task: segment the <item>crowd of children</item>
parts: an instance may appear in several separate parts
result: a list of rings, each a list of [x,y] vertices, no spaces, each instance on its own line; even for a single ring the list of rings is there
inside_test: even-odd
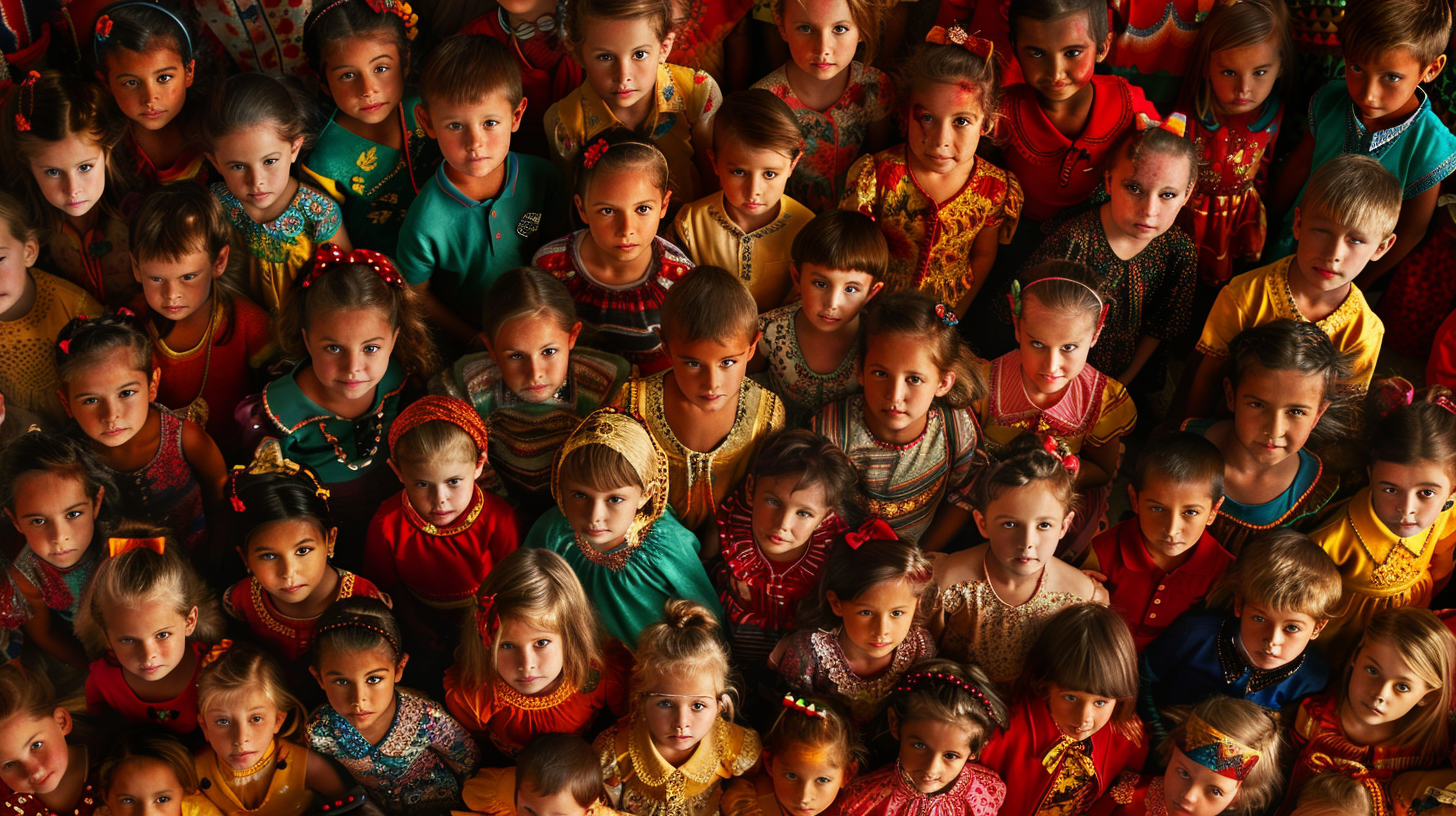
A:
[[[463,15],[440,0],[264,0],[235,7],[192,0],[19,2],[0,16],[0,176],[0,805],[8,816],[470,816],[979,816],[1456,813],[1456,294],[1456,91],[1451,0],[503,0]]]

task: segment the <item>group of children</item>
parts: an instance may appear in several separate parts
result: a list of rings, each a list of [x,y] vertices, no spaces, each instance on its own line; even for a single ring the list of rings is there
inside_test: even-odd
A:
[[[0,497],[6,577],[0,584],[0,802],[17,816],[294,816],[346,812],[552,816],[991,816],[1417,813],[1456,805],[1456,613],[1440,610],[1456,556],[1456,382],[1376,376],[1387,325],[1399,348],[1439,347],[1456,298],[1443,266],[1418,263],[1443,236],[1441,183],[1456,170],[1456,139],[1431,104],[1453,35],[1449,0],[1348,0],[1337,29],[1345,76],[1314,90],[1286,157],[1277,148],[1298,61],[1286,0],[1167,4],[1162,25],[1131,4],[1088,0],[942,1],[929,16],[873,0],[770,0],[755,7],[654,0],[509,0],[427,50],[414,45],[420,16],[403,0],[321,0],[242,32],[166,0],[121,0],[90,10],[81,63],[17,76],[0,120]],[[788,61],[750,88],[721,91],[728,8],[775,38]],[[1362,291],[1392,271],[1378,314]],[[277,46],[238,56],[237,37]]]

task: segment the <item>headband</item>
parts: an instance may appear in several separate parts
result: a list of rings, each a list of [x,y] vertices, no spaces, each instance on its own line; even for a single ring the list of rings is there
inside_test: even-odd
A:
[[[107,6],[96,20],[93,41],[93,56],[95,57],[98,69],[105,68],[100,54],[99,46],[109,40],[114,22],[109,14],[126,7],[140,7],[149,8],[161,12],[174,21],[182,34],[185,47],[184,60],[192,60],[194,53],[189,31],[177,14],[161,5],[145,0],[126,0]]]
[[[108,546],[109,556],[114,558],[133,550],[143,549],[150,550],[160,555],[165,554],[166,541],[164,537],[140,538],[123,538],[113,537],[108,539]]]
[[[1013,315],[1020,318],[1023,308],[1023,300],[1022,296],[1025,291],[1042,282],[1057,281],[1066,282],[1080,286],[1090,292],[1099,304],[1100,310],[1099,318],[1094,333],[1094,341],[1098,337],[1105,323],[1111,304],[1103,299],[1095,289],[1084,282],[1064,277],[1054,276],[1048,276],[1031,281],[1023,286],[1019,281],[1013,280],[1010,291],[1007,296]]]
[[[334,243],[323,243],[315,252],[309,273],[301,277],[299,287],[306,289],[319,277],[330,270],[349,264],[362,264],[370,267],[386,284],[398,288],[404,288],[405,282],[391,260],[383,254],[369,249],[357,248],[345,253]]]
[[[33,114],[34,93],[34,85],[41,76],[39,72],[31,70],[22,82],[17,93],[25,94],[25,89],[30,89],[24,104],[26,108],[25,113],[18,112],[14,115],[17,132],[27,132],[31,130],[32,126],[31,118]]]
[[[402,654],[398,640],[384,628],[373,622],[373,618],[354,615],[319,627],[315,634],[315,640],[321,635],[327,632],[351,628],[363,629],[379,636],[387,642],[397,657]]]
[[[552,474],[552,494],[563,513],[565,509],[561,486],[561,464],[570,453],[588,445],[601,445],[615,450],[624,457],[646,489],[657,488],[644,512],[639,512],[627,534],[627,545],[636,545],[646,536],[651,526],[666,509],[669,480],[667,459],[643,423],[632,415],[608,407],[590,414],[567,439],[557,456]]]
[[[932,672],[925,671],[907,674],[896,688],[895,692],[906,693],[925,686],[952,686],[967,692],[983,706],[991,720],[999,726],[1001,721],[992,702],[987,695],[973,684],[961,678],[941,672]]]
[[[846,543],[852,550],[856,550],[868,541],[875,540],[898,540],[898,536],[894,529],[882,518],[873,517],[862,524],[857,530],[846,533],[845,538]]]
[[[1191,759],[1219,775],[1240,782],[1245,781],[1261,757],[1261,753],[1212,727],[1197,715],[1193,713],[1186,722],[1180,750]]]
[[[364,0],[365,4],[376,14],[390,13],[397,17],[404,23],[407,41],[413,41],[418,33],[417,27],[418,17],[414,12],[410,4],[401,0]],[[335,0],[310,18],[305,27],[305,33],[315,25],[328,12],[350,1],[351,0]]]
[[[925,42],[940,45],[958,45],[989,62],[994,52],[994,46],[991,41],[969,33],[959,26],[953,26],[949,29],[934,25],[926,35]]]
[[[228,491],[231,505],[234,510],[241,513],[247,509],[238,492],[237,485],[238,476],[242,474],[253,476],[276,474],[288,477],[297,477],[301,475],[309,481],[313,487],[315,496],[324,500],[326,508],[330,493],[311,470],[283,456],[280,445],[276,439],[267,439],[260,445],[254,460],[246,465],[235,465],[229,474]]]
[[[799,712],[807,716],[822,719],[827,719],[826,713],[821,709],[816,709],[815,705],[811,703],[806,705],[802,698],[796,699],[792,693],[787,693],[783,699],[782,704],[784,708]]]
[[[1187,116],[1182,113],[1174,113],[1167,120],[1159,121],[1151,118],[1140,112],[1137,116],[1136,129],[1140,131],[1155,129],[1161,129],[1182,138],[1186,137],[1187,125]]]
[[[1348,777],[1360,783],[1370,797],[1374,807],[1373,812],[1379,816],[1385,816],[1391,812],[1390,804],[1387,799],[1383,786],[1373,777],[1365,766],[1357,762],[1341,758],[1337,758],[1322,752],[1316,752],[1309,756],[1307,761],[1310,768],[1315,774],[1332,773]]]
[[[467,403],[457,398],[430,394],[418,400],[401,411],[391,425],[388,442],[392,452],[395,448],[400,438],[408,432],[428,422],[441,421],[457,426],[470,437],[479,451],[484,454],[487,450],[488,430],[478,413]]]

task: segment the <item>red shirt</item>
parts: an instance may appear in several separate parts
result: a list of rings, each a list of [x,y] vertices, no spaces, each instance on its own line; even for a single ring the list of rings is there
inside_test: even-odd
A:
[[[114,710],[129,724],[153,724],[179,735],[185,735],[197,730],[198,723],[197,675],[202,666],[202,658],[211,648],[203,643],[192,642],[187,645],[195,657],[191,678],[183,690],[175,698],[164,701],[147,701],[140,698],[126,682],[124,671],[114,655],[110,652],[92,663],[85,684],[86,707],[89,713],[98,716]]]
[[[1181,614],[1202,601],[1235,559],[1206,530],[1194,548],[1192,557],[1182,565],[1168,572],[1161,570],[1153,560],[1143,541],[1138,519],[1134,517],[1097,536],[1091,543],[1101,570],[1108,578],[1104,584],[1110,595],[1110,605],[1129,626],[1139,653]]]
[[[471,505],[445,530],[430,525],[413,509],[403,491],[389,498],[374,515],[366,537],[363,573],[386,592],[400,583],[428,607],[458,608],[471,599],[491,569],[519,546],[520,536],[515,512],[503,499],[476,486]]]

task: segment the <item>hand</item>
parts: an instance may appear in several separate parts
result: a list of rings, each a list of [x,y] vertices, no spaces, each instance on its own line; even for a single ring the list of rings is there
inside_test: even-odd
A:
[[[1083,568],[1082,573],[1094,581],[1100,584],[1104,583],[1108,580],[1106,575],[1097,571]]]

